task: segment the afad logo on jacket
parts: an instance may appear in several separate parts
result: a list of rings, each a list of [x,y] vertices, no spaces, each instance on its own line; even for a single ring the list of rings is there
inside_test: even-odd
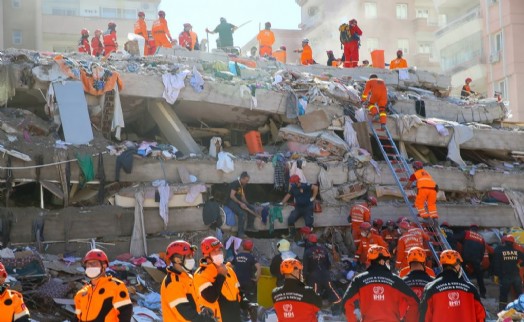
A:
[[[459,307],[460,305],[460,296],[459,292],[450,292],[448,293],[449,305],[451,307]]]
[[[373,300],[376,301],[385,301],[384,288],[385,287],[379,286],[374,286],[373,289]]]

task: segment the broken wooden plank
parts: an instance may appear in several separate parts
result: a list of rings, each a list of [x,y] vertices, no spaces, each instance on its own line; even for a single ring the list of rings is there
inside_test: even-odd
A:
[[[64,194],[61,188],[58,184],[48,181],[44,180],[40,181],[40,182],[44,188],[45,188],[55,196],[61,200],[65,199],[64,198]]]

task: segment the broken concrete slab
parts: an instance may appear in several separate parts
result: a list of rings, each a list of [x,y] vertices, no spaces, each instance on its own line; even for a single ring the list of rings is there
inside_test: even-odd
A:
[[[310,112],[303,115],[298,116],[299,121],[302,128],[304,132],[309,133],[319,131],[326,129],[331,125],[331,121],[328,117],[327,113],[323,110],[318,110],[316,111]]]
[[[345,141],[338,136],[332,131],[320,131],[305,133],[298,125],[289,125],[280,129],[279,134],[280,137],[288,141],[296,142],[306,144],[314,144],[334,155],[341,156],[348,152],[348,147]]]

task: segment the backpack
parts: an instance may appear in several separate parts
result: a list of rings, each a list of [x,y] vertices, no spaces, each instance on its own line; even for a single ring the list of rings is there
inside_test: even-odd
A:
[[[342,23],[339,28],[340,36],[340,41],[342,44],[347,43],[351,41],[351,38],[349,30],[349,25],[346,23]]]

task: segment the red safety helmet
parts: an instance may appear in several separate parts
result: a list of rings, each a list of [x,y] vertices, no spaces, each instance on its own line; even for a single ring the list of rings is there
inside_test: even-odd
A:
[[[399,224],[399,228],[403,230],[408,230],[410,229],[410,225],[409,222],[405,221],[401,221]]]
[[[505,235],[501,238],[501,242],[504,243],[512,243],[512,244],[516,242],[514,236],[510,235]]]
[[[84,36],[88,36],[89,34],[89,30],[84,28],[84,29],[81,30],[81,35]]]
[[[242,246],[244,250],[251,251],[253,248],[254,244],[252,240],[248,239],[247,239],[242,242]]]
[[[426,254],[424,250],[420,247],[413,247],[409,249],[407,257],[407,261],[408,263],[415,262],[425,263],[426,261]]]
[[[283,260],[280,266],[280,270],[281,274],[292,274],[295,269],[300,270],[304,269],[302,263],[297,259],[293,258],[289,258],[284,260]]]
[[[362,230],[369,231],[372,227],[370,223],[368,222],[362,222],[360,225],[360,229]]]
[[[108,28],[115,28],[116,27],[116,23],[112,21],[108,23]]]
[[[415,161],[412,163],[412,167],[416,170],[422,169],[423,167],[423,163],[420,161]]]
[[[465,80],[466,83],[472,82],[472,78],[471,77],[467,77]]]
[[[398,224],[403,221],[407,221],[408,220],[407,217],[403,216],[399,216],[401,217],[398,217],[397,222],[396,220],[397,224]]]
[[[292,175],[289,180],[289,183],[294,184],[300,183],[300,177],[297,175]]]
[[[377,206],[378,203],[376,198],[373,196],[368,196],[366,199],[366,200],[368,204],[369,205],[373,206]]]
[[[207,256],[208,255],[214,250],[223,248],[223,244],[220,241],[220,240],[215,237],[211,236],[204,238],[201,243],[201,251],[203,256]]]
[[[138,13],[138,17],[145,17],[145,13],[143,11],[139,11]]]
[[[386,222],[386,226],[395,226],[395,224],[393,220],[389,220]]]
[[[350,25],[353,21],[356,25],[357,24],[357,20],[356,19],[352,19],[349,21]]]
[[[312,233],[312,229],[308,226],[304,226],[300,228],[299,231],[300,233],[305,234],[310,234]]]
[[[7,272],[7,271],[3,264],[0,261],[0,278],[4,278],[6,279],[8,275]]]
[[[308,237],[308,241],[312,243],[316,243],[318,242],[318,238],[316,234],[312,233],[313,234],[309,234]]]
[[[391,258],[391,255],[388,250],[384,247],[379,245],[374,244],[373,243],[368,250],[367,259],[371,261],[374,260],[381,258],[379,257],[386,258]]]
[[[403,55],[403,51],[401,50],[397,50],[396,54],[397,52],[397,55],[401,54],[399,55]]]
[[[462,263],[463,261],[461,254],[454,250],[444,250],[440,255],[440,261],[441,265],[455,265],[458,263]]]
[[[196,245],[192,245],[185,241],[181,240],[177,240],[170,243],[167,248],[166,251],[167,258],[171,260],[172,256],[174,255],[178,255],[185,256],[194,254],[194,253],[197,249]]]
[[[158,16],[165,17],[165,11],[161,10],[158,12]]]
[[[102,34],[102,30],[98,29],[95,30],[95,35],[100,34]]]
[[[374,221],[373,219],[373,226],[375,226],[379,227],[379,228],[383,226],[383,220],[379,219],[375,219]]]
[[[109,261],[107,256],[105,252],[99,249],[93,249],[89,251],[88,251],[84,257],[81,264],[85,265],[87,261],[93,260],[97,260],[101,262],[105,262],[107,266],[108,264],[109,266]]]
[[[441,227],[442,226],[450,227],[449,223],[446,221],[445,221],[441,223]]]

